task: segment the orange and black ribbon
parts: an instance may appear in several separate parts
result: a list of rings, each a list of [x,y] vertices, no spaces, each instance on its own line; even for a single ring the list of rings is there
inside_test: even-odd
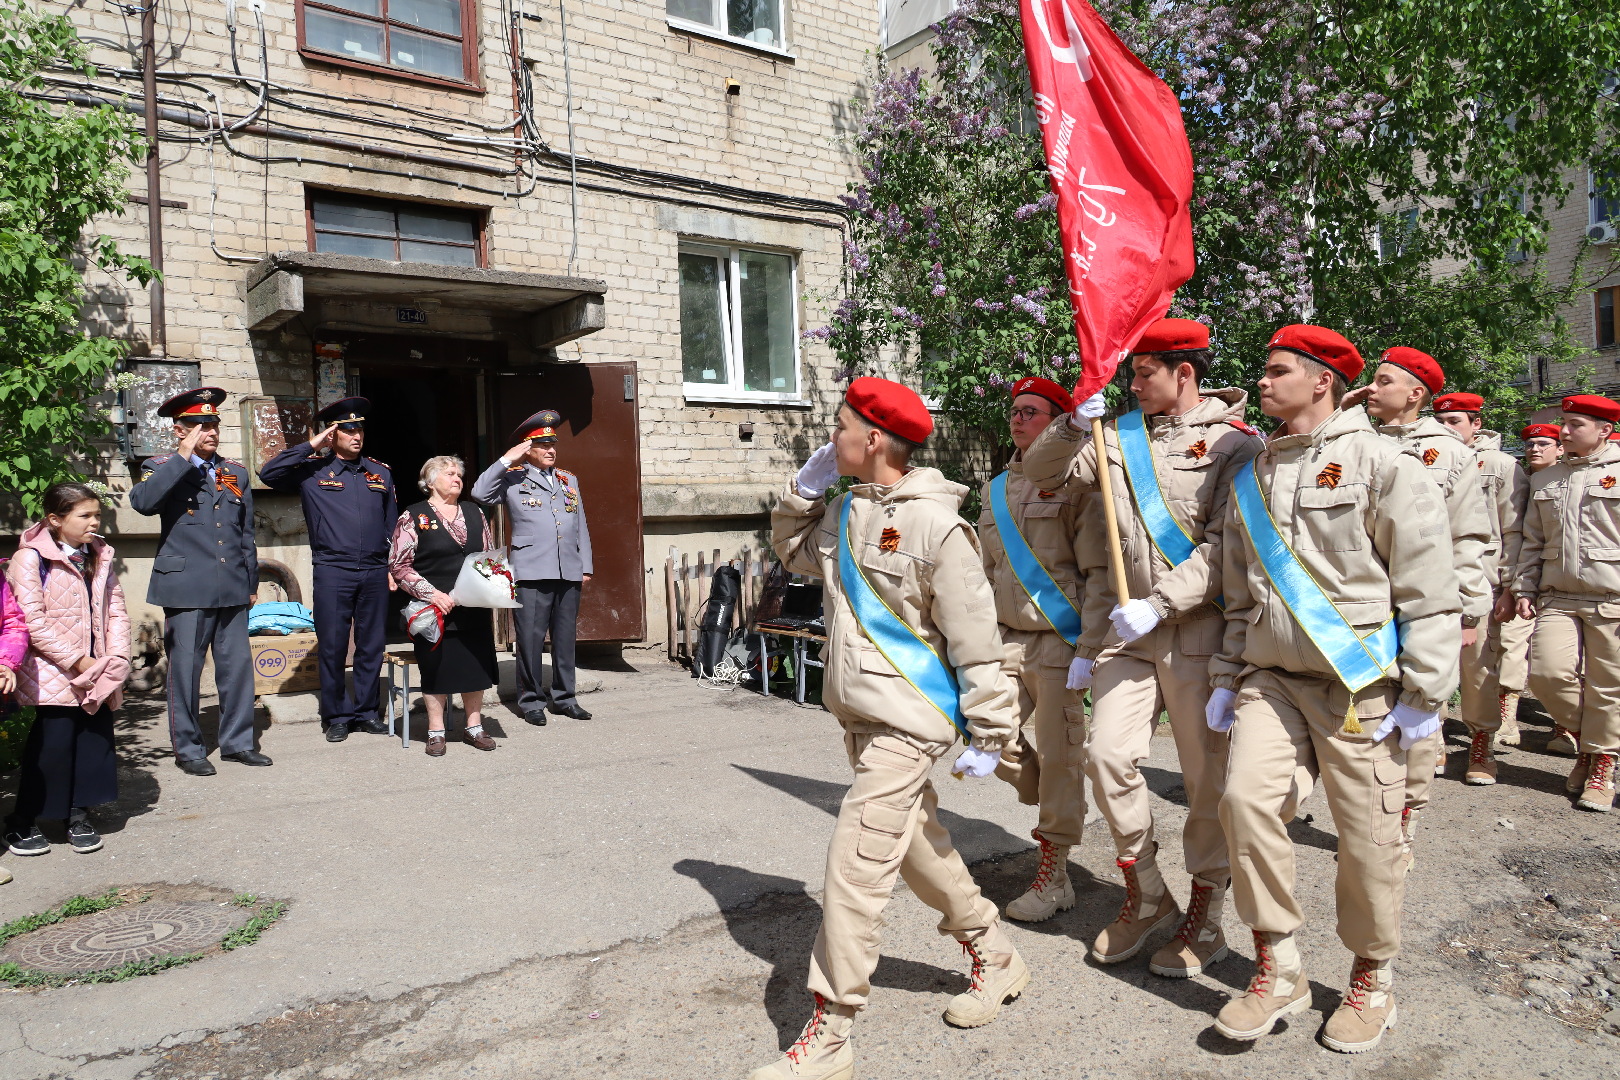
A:
[[[219,484],[239,499],[243,495],[237,482],[239,478],[235,473],[220,469],[216,474]]]

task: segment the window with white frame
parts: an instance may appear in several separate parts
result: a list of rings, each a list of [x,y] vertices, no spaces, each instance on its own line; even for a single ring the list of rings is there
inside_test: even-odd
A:
[[[778,50],[786,48],[784,29],[784,0],[666,0],[666,15],[670,24],[677,27],[727,36]]]
[[[1589,224],[1594,226],[1607,222],[1612,222],[1620,226],[1620,176],[1589,172],[1590,219]]]
[[[682,361],[686,397],[713,400],[736,399],[797,401],[799,397],[798,337],[794,257],[774,252],[683,243],[679,255]]]

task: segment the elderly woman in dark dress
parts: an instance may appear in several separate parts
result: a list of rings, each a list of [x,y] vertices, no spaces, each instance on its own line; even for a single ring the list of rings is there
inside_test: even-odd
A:
[[[423,464],[418,485],[430,497],[406,509],[397,522],[392,539],[390,570],[399,587],[413,597],[433,604],[443,614],[443,631],[436,646],[413,635],[428,715],[427,755],[441,758],[446,750],[446,714],[450,694],[461,694],[467,721],[462,740],[480,750],[493,750],[498,744],[482,730],[481,717],[483,693],[498,682],[491,609],[459,607],[449,594],[467,554],[493,549],[494,541],[487,518],[476,502],[462,499],[464,464],[458,456],[437,456]]]

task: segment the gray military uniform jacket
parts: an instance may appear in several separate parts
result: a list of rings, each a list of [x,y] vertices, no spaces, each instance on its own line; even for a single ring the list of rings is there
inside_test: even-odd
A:
[[[145,516],[160,515],[161,532],[146,601],[159,607],[188,609],[237,607],[249,604],[258,584],[258,567],[253,528],[252,491],[245,465],[217,456],[215,478],[211,483],[196,465],[174,453],[147,459],[141,478],[128,494],[131,507]]]
[[[471,498],[490,507],[504,501],[512,521],[511,558],[515,575],[519,581],[557,579],[580,582],[585,574],[594,574],[590,539],[577,478],[563,469],[554,468],[549,477],[527,462],[509,466],[497,459],[473,484]]]

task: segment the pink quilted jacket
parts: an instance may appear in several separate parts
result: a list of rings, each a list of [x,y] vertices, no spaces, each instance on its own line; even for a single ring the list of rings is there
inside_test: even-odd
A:
[[[28,636],[26,622],[21,610],[3,577],[0,577],[0,664],[13,670],[19,669],[27,652]]]
[[[18,700],[25,705],[83,705],[88,689],[73,686],[72,666],[93,649],[95,657],[112,657],[127,671],[131,650],[131,630],[123,593],[112,569],[115,553],[104,541],[94,540],[95,564],[88,596],[82,574],[68,560],[44,523],[37,523],[24,532],[17,552],[7,567],[7,579],[25,618],[30,638],[28,653],[18,671]],[[114,710],[122,704],[121,687],[106,699]],[[42,561],[49,571],[41,574]]]

